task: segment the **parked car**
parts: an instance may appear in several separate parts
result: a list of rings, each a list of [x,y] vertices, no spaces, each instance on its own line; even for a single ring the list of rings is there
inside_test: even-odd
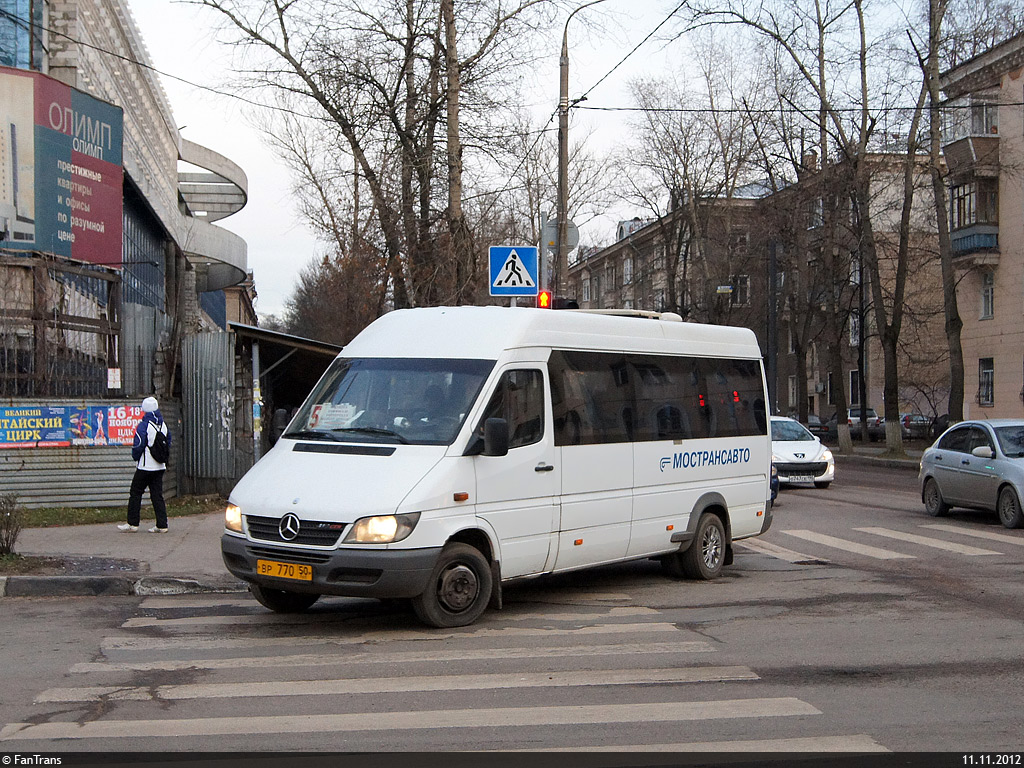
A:
[[[927,513],[933,516],[945,516],[953,506],[996,511],[1002,524],[1008,528],[1020,528],[1024,523],[1021,500],[1024,495],[1024,420],[1003,419],[987,421],[967,421],[956,424],[945,431],[934,445],[925,450],[921,460],[919,477],[923,502]]]
[[[820,439],[809,432],[805,427],[795,420],[784,417],[771,417],[771,429],[773,464],[778,471],[780,483],[788,484],[801,483],[812,483],[819,488],[827,488],[834,479],[835,471],[834,459],[830,450],[821,444]]]
[[[938,438],[949,426],[949,418],[948,413],[934,417],[932,420],[930,434],[929,436],[933,439]]]
[[[919,413],[905,413],[900,415],[901,432],[904,439],[927,439],[931,433],[932,419]]]
[[[885,437],[884,420],[879,417],[873,408],[866,408],[866,414],[869,440],[873,442]],[[851,406],[848,410],[849,414],[848,421],[851,437],[856,440],[861,438],[861,410],[859,406]],[[837,414],[833,414],[828,423],[828,435],[833,438],[838,438]]]
[[[826,439],[829,433],[827,424],[821,421],[821,420],[816,414],[809,414],[807,423],[804,425],[809,432],[820,439]]]

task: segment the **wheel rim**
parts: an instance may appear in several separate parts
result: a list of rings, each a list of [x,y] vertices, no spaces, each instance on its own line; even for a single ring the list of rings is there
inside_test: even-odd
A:
[[[925,500],[926,506],[929,511],[935,511],[938,507],[938,491],[935,482],[930,480],[926,487]]]
[[[1012,522],[1016,517],[1018,513],[1016,499],[1013,493],[1005,490],[1000,496],[999,503],[999,512],[1002,523]]]
[[[722,538],[719,529],[714,525],[709,525],[705,532],[702,542],[702,553],[705,566],[713,570],[717,568],[722,556]]]
[[[438,599],[441,606],[450,611],[456,613],[466,610],[474,603],[479,593],[479,580],[474,570],[465,564],[457,563],[448,568],[441,574],[438,584]]]

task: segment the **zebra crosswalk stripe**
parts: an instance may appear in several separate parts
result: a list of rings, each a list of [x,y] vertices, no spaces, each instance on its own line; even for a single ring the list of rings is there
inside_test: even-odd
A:
[[[608,752],[629,753],[642,752],[705,753],[710,754],[733,753],[798,753],[807,752],[830,753],[886,753],[890,751],[866,734],[833,736],[781,738],[757,740],[712,741],[660,744],[561,747],[548,749],[542,748],[523,750],[501,750],[511,752]],[[679,765],[677,756],[668,764]],[[657,764],[645,759],[644,765]]]
[[[164,738],[229,735],[307,733],[322,732],[389,731],[426,729],[568,726],[614,723],[643,723],[820,715],[822,711],[794,697],[705,701],[467,709],[457,710],[378,712],[343,714],[210,717],[189,719],[99,720],[84,722],[13,723],[0,730],[0,741],[35,739],[105,739],[131,737]]]
[[[881,560],[904,559],[915,559],[915,556],[865,545],[808,530],[784,530],[782,533],[809,541],[845,551]]]
[[[743,540],[741,546],[747,549],[781,559],[792,563],[796,563],[812,561],[818,563],[829,563],[823,558],[810,556],[788,549],[766,541],[752,540]]]
[[[711,643],[703,641],[684,641],[664,643],[626,643],[591,646],[577,645],[546,647],[502,647],[478,649],[436,648],[424,651],[395,652],[383,654],[376,650],[343,654],[308,654],[199,659],[174,659],[147,661],[85,662],[72,665],[69,671],[74,674],[97,673],[119,671],[170,671],[188,669],[200,669],[204,670],[310,666],[332,666],[359,664],[458,662],[503,659],[524,659],[649,654],[712,653],[715,649]]]
[[[970,556],[984,556],[999,555],[1003,553],[970,546],[888,529],[875,527],[861,527],[854,530],[919,545]]]
[[[36,702],[156,701],[287,696],[348,695],[421,692],[573,687],[580,686],[676,684],[759,680],[758,675],[748,668],[741,666],[709,666],[659,669],[618,669],[587,671],[554,671],[534,673],[521,673],[353,678],[348,679],[169,685],[128,687],[120,686],[105,686],[49,689],[36,696]]]
[[[1024,537],[1015,536],[997,533],[965,527],[943,524],[925,524],[920,527],[929,529],[948,532],[983,539],[1014,546],[1024,546]]]

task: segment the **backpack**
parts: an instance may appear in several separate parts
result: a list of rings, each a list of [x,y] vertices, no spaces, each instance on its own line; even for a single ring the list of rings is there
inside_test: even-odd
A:
[[[151,455],[154,460],[160,463],[166,463],[169,458],[169,446],[167,436],[162,430],[154,425],[155,429],[155,434],[153,442],[149,449]]]

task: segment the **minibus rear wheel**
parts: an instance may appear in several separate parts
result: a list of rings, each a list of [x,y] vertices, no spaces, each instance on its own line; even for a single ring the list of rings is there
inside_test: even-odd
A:
[[[665,568],[674,577],[704,580],[712,580],[720,575],[726,559],[726,541],[724,525],[716,514],[708,512],[701,516],[689,547],[683,552],[667,556],[662,561]]]
[[[472,624],[487,608],[491,596],[493,581],[490,565],[485,557],[474,547],[464,543],[450,542],[442,549],[425,591],[412,599],[412,606],[418,618],[428,625],[439,628],[457,627]]]
[[[692,545],[681,557],[684,574],[691,579],[710,580],[720,576],[725,561],[726,541],[724,525],[717,515],[709,512],[704,514],[698,523]]]
[[[299,613],[310,607],[319,599],[320,595],[314,594],[290,592],[283,590],[272,589],[255,584],[250,584],[250,591],[258,602],[267,608],[278,613]]]

